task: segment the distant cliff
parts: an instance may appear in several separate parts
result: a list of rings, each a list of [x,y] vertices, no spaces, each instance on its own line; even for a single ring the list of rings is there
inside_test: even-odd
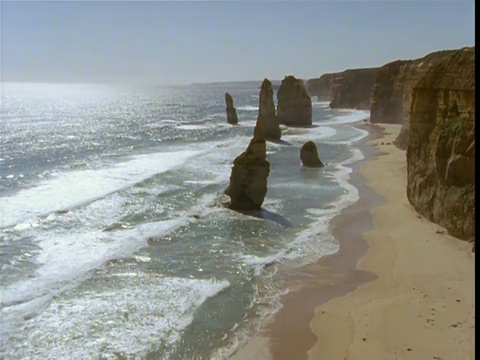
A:
[[[339,76],[340,73],[328,73],[323,75],[319,78],[309,79],[306,83],[305,87],[307,91],[310,96],[317,96],[318,101],[332,101],[332,87],[335,76]]]
[[[404,124],[400,133],[395,142],[400,148],[406,149],[408,144],[409,114],[413,91],[413,88],[433,64],[451,55],[454,51],[446,50],[432,53],[422,58],[414,60],[398,60],[387,64],[381,67],[378,72],[375,83],[372,90],[370,111],[371,115],[370,121],[373,123],[389,123]]]
[[[370,104],[371,94],[375,81],[378,70],[378,68],[367,68],[363,69],[353,69],[347,70],[335,77],[332,86],[332,100],[330,103],[330,108],[346,108],[368,110],[370,109]]]
[[[328,73],[323,75],[317,79],[309,79],[306,84],[306,89],[310,96],[317,96],[319,101],[330,101],[330,108],[344,108],[370,110],[370,103],[371,93],[376,77],[377,72],[379,68],[364,68],[362,69],[349,69],[342,72],[334,73]]]
[[[411,99],[409,141],[407,152],[407,195],[410,202],[418,212],[432,221],[444,226],[452,235],[464,239],[474,239],[475,231],[475,185],[474,181],[475,165],[475,59],[474,48],[467,48],[448,53],[429,67],[424,75],[413,88]]]

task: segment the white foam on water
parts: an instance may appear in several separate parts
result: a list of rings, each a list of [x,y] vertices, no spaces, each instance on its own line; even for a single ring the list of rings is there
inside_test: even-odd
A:
[[[324,126],[323,123],[321,125],[316,127],[310,128],[287,128],[287,130],[282,133],[282,139],[287,141],[299,139],[301,143],[305,143],[307,139],[314,140],[320,140],[327,139],[333,137],[337,134],[337,130],[335,128],[328,126]]]
[[[229,281],[190,279],[132,272],[116,274],[105,279],[101,290],[93,292],[85,291],[74,296],[67,296],[54,299],[41,314],[25,322],[24,326],[17,332],[3,334],[2,344],[3,354],[7,358],[50,359],[91,359],[95,358],[116,359],[116,354],[138,358],[144,356],[149,352],[174,343],[180,339],[183,331],[193,320],[195,310],[208,299],[215,296],[230,286]]]
[[[212,126],[204,125],[200,125],[187,124],[183,125],[180,125],[176,127],[176,129],[187,130],[203,130],[212,128]]]
[[[258,111],[259,109],[259,107],[258,106],[244,105],[245,106],[241,106],[236,108],[237,110],[248,111]]]
[[[337,115],[327,120],[323,120],[318,123],[322,125],[327,125],[346,124],[355,123],[361,121],[370,119],[370,112],[361,110],[342,110],[343,115]]]
[[[127,161],[118,163],[111,167],[97,170],[82,170],[57,174],[55,178],[42,182],[37,186],[23,190],[12,196],[0,198],[0,227],[12,226],[33,217],[45,215],[53,211],[69,209],[103,197],[110,193],[126,188],[155,175],[169,170],[181,165],[190,158],[201,153],[200,151],[178,151],[180,152],[146,154],[138,155]]]
[[[39,253],[34,260],[39,267],[35,273],[35,277],[12,284],[1,290],[2,316],[5,311],[14,312],[17,304],[25,303],[45,295],[54,296],[64,291],[66,287],[74,286],[75,280],[81,280],[90,271],[98,268],[112,260],[129,257],[142,248],[146,246],[149,238],[165,235],[177,228],[188,223],[188,219],[184,217],[176,219],[144,224],[132,229],[106,232],[100,230],[89,232],[68,232],[57,234],[53,231],[45,232],[38,235],[36,243],[40,248]]]
[[[265,266],[280,262],[284,259],[286,254],[286,250],[283,250],[267,256],[245,255],[242,255],[239,257],[243,264],[253,267],[255,276],[259,276],[264,270]]]
[[[335,178],[344,191],[338,200],[329,204],[327,208],[308,209],[309,216],[314,220],[307,228],[297,233],[295,240],[290,245],[290,251],[285,257],[291,259],[302,259],[307,263],[313,254],[317,258],[338,252],[339,247],[338,243],[331,233],[329,226],[330,222],[335,216],[339,215],[342,210],[354,203],[359,199],[358,189],[350,184],[349,180],[352,169],[345,166],[351,164],[364,158],[363,154],[358,148],[350,147],[352,156],[341,163],[332,165],[334,171],[325,169]]]
[[[369,134],[368,131],[351,126],[347,125],[356,134],[354,135],[350,135],[347,137],[343,138],[340,136],[336,138],[332,139],[328,139],[323,143],[332,144],[341,144],[348,145],[359,141],[365,138]]]
[[[312,106],[316,107],[325,108],[329,108],[329,106],[330,102],[328,101],[312,101]]]

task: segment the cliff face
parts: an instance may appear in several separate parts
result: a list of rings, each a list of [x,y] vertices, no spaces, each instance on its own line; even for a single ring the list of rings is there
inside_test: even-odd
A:
[[[363,69],[351,69],[335,75],[333,79],[332,90],[332,100],[330,103],[330,108],[346,108],[366,110],[370,110],[370,104],[371,94],[375,81],[378,70],[378,68],[367,68]]]
[[[474,48],[456,50],[432,64],[421,80],[414,86],[411,99],[409,141],[407,152],[407,197],[416,210],[430,220],[444,226],[453,235],[462,239],[473,239],[475,234],[475,186],[474,182],[475,164],[475,62]]]
[[[323,74],[320,78],[316,79],[310,79],[307,81],[305,86],[306,90],[310,96],[317,96],[318,101],[332,101],[332,87],[335,76],[338,76],[338,73],[329,73],[327,74]]]
[[[297,79],[293,76],[286,76],[282,81],[279,89],[277,93],[278,104],[277,107],[277,116],[280,123],[283,124],[293,126],[307,126],[312,125],[312,108],[311,99],[307,92],[301,79]]]
[[[381,67],[378,72],[375,83],[372,90],[371,107],[371,116],[370,121],[373,123],[387,123],[402,124],[404,120],[403,102],[403,98],[405,79],[411,68],[413,61],[403,61],[399,60],[387,64]]]
[[[403,60],[394,61],[383,66],[379,69],[372,91],[370,112],[371,112],[370,122],[375,123],[386,123],[403,124],[401,132],[395,142],[398,147],[406,149],[408,145],[409,122],[411,101],[414,87],[418,82],[423,77],[433,64],[451,55],[455,51],[442,51],[432,53],[424,57],[419,59],[403,61]]]

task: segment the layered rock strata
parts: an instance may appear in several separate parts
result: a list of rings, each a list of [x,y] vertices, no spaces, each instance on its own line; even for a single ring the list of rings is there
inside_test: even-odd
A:
[[[371,115],[370,121],[373,123],[387,123],[402,124],[402,129],[394,144],[403,149],[407,148],[408,142],[410,106],[412,100],[413,88],[433,64],[451,55],[453,51],[446,50],[432,53],[419,59],[411,60],[399,60],[386,64],[379,69],[374,86],[372,91],[370,111]]]
[[[307,81],[305,86],[306,90],[310,96],[316,96],[318,101],[326,101],[330,102],[332,99],[332,86],[334,82],[335,76],[338,76],[338,73],[328,73],[324,74],[318,78],[310,79]]]
[[[261,132],[266,140],[272,140],[276,141],[281,139],[281,132],[275,109],[275,104],[274,104],[272,83],[268,79],[264,79],[261,88],[259,98],[259,111],[257,119],[256,130]]]
[[[270,164],[266,159],[266,143],[264,138],[260,135],[252,139],[246,150],[234,160],[229,185],[224,193],[229,196],[231,200],[229,206],[233,210],[245,211],[260,210],[267,192],[267,180],[270,170]]]
[[[278,104],[277,107],[277,113],[278,121],[282,124],[290,126],[308,126],[312,125],[312,106],[311,99],[307,92],[301,79],[297,79],[293,76],[286,76],[282,81],[279,89],[277,93]]]
[[[370,108],[371,93],[373,88],[378,70],[378,68],[365,68],[363,69],[350,69],[338,74],[334,76],[331,90],[332,94],[332,99],[330,103],[330,108],[345,108],[365,110],[369,110]]]
[[[324,165],[319,158],[316,144],[311,141],[307,141],[302,147],[300,153],[300,158],[304,167],[323,167]]]
[[[238,124],[238,119],[237,112],[234,106],[232,97],[229,93],[225,93],[226,110],[227,116],[227,121],[229,124],[236,125]]]
[[[413,89],[410,112],[409,141],[407,152],[407,196],[410,202],[420,214],[445,227],[452,235],[462,239],[474,239],[475,233],[475,82],[475,54],[473,48],[465,48],[454,52],[433,64]]]

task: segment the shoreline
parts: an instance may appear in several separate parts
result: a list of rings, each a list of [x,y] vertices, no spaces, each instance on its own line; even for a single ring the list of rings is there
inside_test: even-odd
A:
[[[365,158],[353,164],[350,181],[359,191],[359,200],[342,211],[331,223],[333,233],[340,245],[339,251],[305,267],[305,277],[295,284],[297,289],[286,295],[281,301],[283,306],[274,316],[273,321],[258,335],[251,339],[230,358],[235,360],[252,359],[319,359],[435,359],[474,359],[474,256],[471,252],[471,244],[448,235],[442,227],[423,218],[413,209],[406,198],[406,152],[395,147],[393,141],[400,130],[400,125],[370,124],[370,133],[361,146]]]
[[[448,235],[444,228],[422,217],[415,211],[406,198],[406,165],[405,152],[392,144],[401,126],[381,124],[386,131],[384,138],[373,141],[374,145],[385,151],[377,160],[368,162],[361,168],[361,173],[366,177],[368,185],[385,198],[385,203],[371,210],[375,228],[363,234],[369,245],[369,253],[359,261],[358,268],[375,273],[379,277],[374,281],[364,284],[355,291],[318,307],[309,326],[319,339],[309,353],[309,359],[412,359],[461,360],[474,359],[475,309],[474,289],[475,269],[475,256],[468,242]]]
[[[369,132],[366,138],[362,139],[359,146],[364,158],[350,165],[351,169],[349,183],[358,189],[359,200],[345,208],[331,220],[330,225],[333,234],[339,243],[339,251],[333,254],[321,258],[313,264],[306,265],[301,270],[300,279],[296,278],[288,282],[286,287],[292,290],[281,299],[282,308],[273,315],[273,321],[263,329],[261,333],[248,340],[246,344],[235,352],[230,359],[236,360],[265,359],[307,359],[309,350],[315,345],[317,338],[310,328],[309,323],[315,315],[315,309],[320,305],[334,298],[348,294],[362,284],[377,278],[374,274],[357,269],[356,265],[361,257],[365,256],[368,249],[367,243],[361,236],[362,232],[371,229],[373,225],[369,210],[384,200],[366,185],[366,181],[359,171],[363,164],[376,158],[381,153],[371,145],[370,141],[382,138],[383,130],[375,124],[357,124],[356,126]]]

